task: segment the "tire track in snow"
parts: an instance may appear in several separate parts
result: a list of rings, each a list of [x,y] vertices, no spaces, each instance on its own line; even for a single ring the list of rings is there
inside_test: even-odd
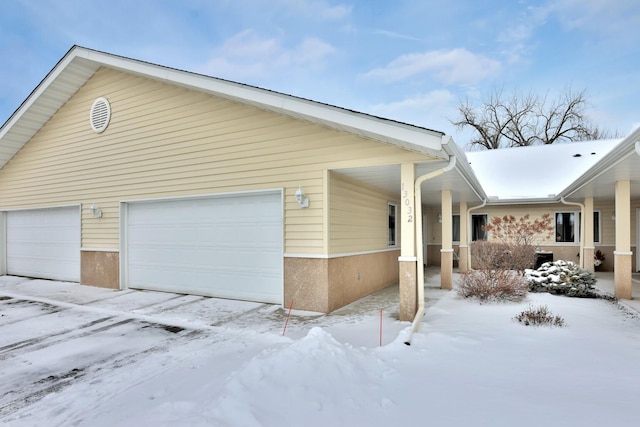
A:
[[[75,333],[78,329],[82,329],[82,326],[80,327],[64,331],[60,333],[51,334],[41,337],[28,340],[14,349],[18,349],[32,352],[65,342],[71,340],[85,337],[117,327],[134,321],[134,319],[125,319],[117,322],[94,329],[91,329],[77,334]],[[5,360],[14,357],[19,356],[19,353],[11,352],[12,347],[3,353],[0,350],[0,360]],[[83,327],[85,329],[108,320],[113,319],[113,317],[107,317],[109,318],[98,319],[98,321],[90,322]],[[58,339],[54,339],[57,337],[61,337]]]
[[[20,318],[13,321],[3,322],[0,326],[11,325],[26,320],[61,312],[70,309],[68,308],[41,302],[24,299],[19,299],[11,297],[4,297],[2,306],[8,307],[11,309],[18,306],[31,307],[35,306],[41,308],[40,312],[29,316],[20,317]]]
[[[169,345],[179,345],[179,341],[189,341],[204,333],[199,330],[186,331],[182,328],[166,326],[166,325],[141,322],[140,328],[155,327],[172,335],[150,347],[131,352],[126,351],[108,355],[102,358],[84,364],[62,373],[52,373],[23,385],[19,388],[11,390],[0,396],[0,417],[6,417],[44,398],[51,393],[56,393],[72,385],[79,379],[89,382],[93,379],[101,378],[103,371],[118,369],[137,362],[147,355],[169,349]],[[94,333],[128,323],[136,319],[127,319],[109,326],[93,330]],[[82,334],[86,336],[91,334]]]
[[[73,328],[66,329],[55,333],[51,333],[44,336],[37,337],[24,340],[13,343],[0,347],[0,361],[7,357],[2,353],[5,353],[30,346],[51,338],[67,334],[79,330],[86,329],[113,318],[113,316],[106,317],[100,318]]]

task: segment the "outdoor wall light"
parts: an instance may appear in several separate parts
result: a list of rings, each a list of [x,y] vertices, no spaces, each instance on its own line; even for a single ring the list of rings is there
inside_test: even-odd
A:
[[[438,223],[442,223],[442,214],[440,213],[438,213],[437,217],[437,221]]]
[[[103,210],[98,209],[95,204],[92,204],[90,208],[90,211],[93,217],[96,218],[101,218],[103,214],[102,211]]]
[[[295,196],[300,208],[308,208],[309,206],[309,198],[305,196],[305,194],[303,190],[302,190],[300,186],[295,193]]]

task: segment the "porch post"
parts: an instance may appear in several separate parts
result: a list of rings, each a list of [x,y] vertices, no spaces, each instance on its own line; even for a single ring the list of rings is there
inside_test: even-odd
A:
[[[458,264],[460,273],[468,272],[468,254],[469,250],[468,241],[469,241],[468,234],[468,223],[466,220],[468,214],[466,202],[460,202],[460,236],[459,257]]]
[[[619,299],[632,299],[632,254],[630,244],[631,225],[630,220],[630,181],[617,181],[615,185],[615,238],[614,265],[614,275],[615,289],[614,296]]]
[[[453,259],[452,234],[452,197],[451,190],[442,190],[441,196],[442,200],[442,238],[441,261],[441,289],[452,289]]]
[[[594,271],[594,254],[595,250],[594,243],[594,236],[593,231],[594,227],[593,216],[593,197],[586,197],[584,201],[584,232],[583,253],[580,254],[580,261],[581,267],[592,272]]]
[[[415,240],[415,209],[414,188],[416,176],[415,175],[415,165],[412,163],[401,164],[401,192],[400,215],[401,255],[399,259],[399,276],[400,310],[399,315],[400,321],[412,321],[416,315],[417,309],[417,264]]]

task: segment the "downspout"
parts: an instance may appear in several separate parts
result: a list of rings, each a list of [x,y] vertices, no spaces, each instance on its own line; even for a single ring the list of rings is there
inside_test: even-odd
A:
[[[432,179],[453,169],[456,163],[456,157],[452,155],[449,158],[449,164],[443,168],[418,177],[415,182],[414,187],[415,210],[416,228],[416,243],[417,267],[417,291],[418,309],[412,324],[412,328],[409,336],[405,343],[407,345],[411,345],[411,341],[413,333],[418,331],[424,312],[424,264],[423,237],[421,184],[426,181]]]
[[[467,245],[468,249],[467,258],[467,270],[471,270],[471,251],[470,244],[471,240],[467,234]],[[484,199],[481,205],[475,206],[467,209],[467,218],[464,219],[466,220],[468,225],[468,220],[471,212],[475,210],[483,208],[487,203],[487,199]],[[467,228],[468,232],[473,230],[467,226]]]
[[[564,197],[561,197],[560,200],[563,204],[568,205],[572,205],[581,207],[580,224],[580,267],[584,269],[584,237],[585,229],[584,225],[585,217],[585,208],[584,204],[577,202],[569,202],[564,199]]]

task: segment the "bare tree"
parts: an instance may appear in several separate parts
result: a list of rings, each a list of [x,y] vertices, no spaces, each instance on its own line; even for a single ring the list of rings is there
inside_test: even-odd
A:
[[[481,107],[477,108],[470,105],[468,101],[458,107],[459,120],[450,122],[460,129],[470,127],[477,133],[469,143],[470,147],[478,147],[486,149],[495,149],[508,147],[550,144],[559,141],[573,141],[602,139],[616,136],[591,125],[585,112],[588,106],[584,90],[576,93],[568,89],[555,100],[549,103],[546,95],[542,97],[530,93],[524,96],[515,91],[510,97],[505,97],[501,91],[494,91]]]

